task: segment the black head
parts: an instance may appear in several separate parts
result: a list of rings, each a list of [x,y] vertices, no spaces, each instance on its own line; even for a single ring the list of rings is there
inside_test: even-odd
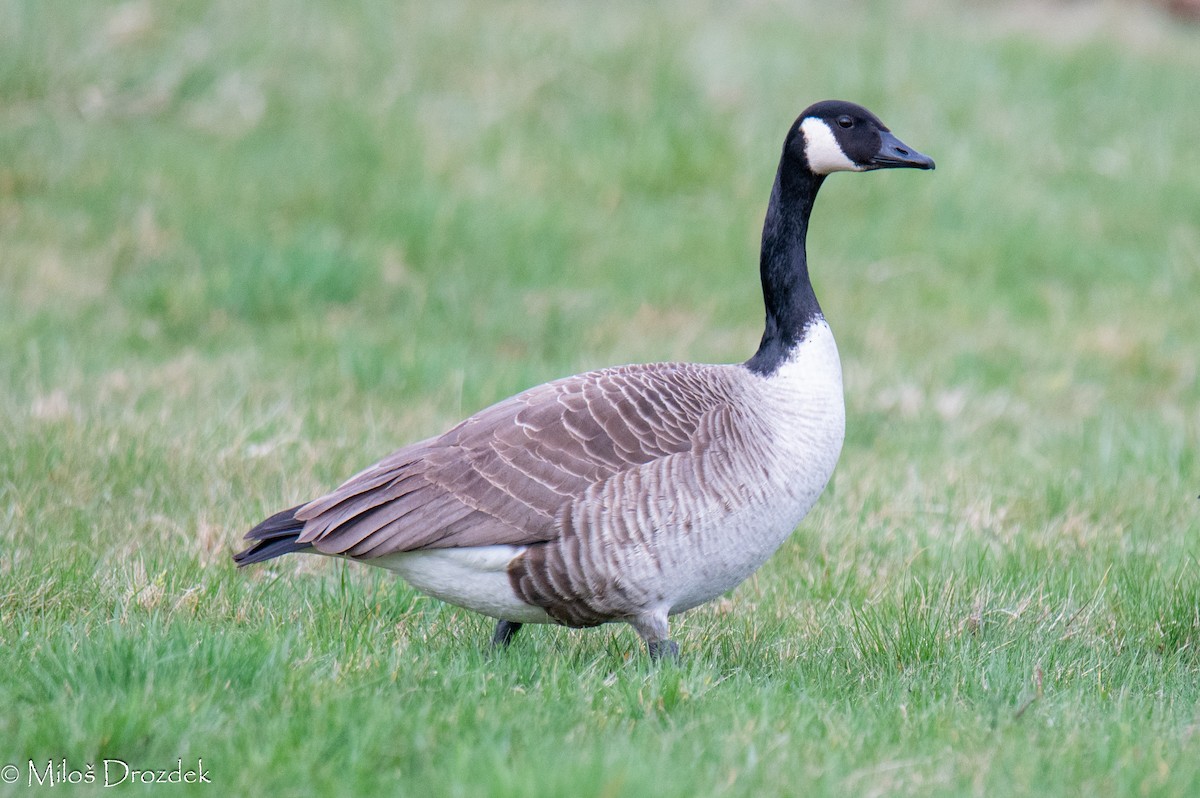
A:
[[[819,102],[809,107],[798,117],[789,134],[786,150],[800,159],[813,174],[826,175],[836,171],[864,171],[889,168],[934,169],[934,160],[903,144],[871,111],[852,103],[832,100]]]

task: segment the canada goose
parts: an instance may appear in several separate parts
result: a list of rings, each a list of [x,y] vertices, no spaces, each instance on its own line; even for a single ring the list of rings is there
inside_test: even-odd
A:
[[[273,515],[246,533],[253,544],[233,557],[240,567],[300,550],[348,558],[390,569],[429,595],[498,619],[493,645],[506,645],[523,623],[555,623],[578,628],[619,620],[634,626],[654,659],[679,653],[668,633],[668,617],[716,598],[741,583],[770,557],[811,509],[831,475],[843,444],[845,412],[838,350],[810,284],[804,244],[811,210],[824,177],[833,172],[901,168],[934,169],[934,161],[904,145],[872,112],[851,103],[825,100],[802,112],[786,136],[764,223],[759,266],[766,310],[765,329],[757,352],[742,364],[659,363],[602,369],[542,384],[481,411],[441,435],[402,448],[324,496]]]

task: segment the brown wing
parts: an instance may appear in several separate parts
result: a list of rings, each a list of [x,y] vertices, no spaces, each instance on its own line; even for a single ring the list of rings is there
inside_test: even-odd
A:
[[[321,552],[368,558],[425,548],[535,543],[556,537],[560,513],[588,489],[620,472],[671,454],[702,449],[709,444],[704,417],[730,405],[734,389],[724,367],[687,364],[653,364],[595,371],[539,386],[484,410],[440,436],[404,448],[356,476],[331,493],[302,507],[294,517],[306,523],[298,543],[310,543]]]

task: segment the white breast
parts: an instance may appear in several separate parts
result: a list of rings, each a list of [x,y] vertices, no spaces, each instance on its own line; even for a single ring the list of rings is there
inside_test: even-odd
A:
[[[680,612],[713,599],[744,581],[776,551],[812,508],[833,473],[844,440],[845,414],[841,368],[832,332],[823,319],[807,329],[805,338],[784,365],[768,377],[756,376],[746,400],[768,431],[752,466],[743,469],[748,480],[757,480],[760,484],[747,486],[750,500],[726,513],[713,512],[712,522],[688,543],[695,550],[675,559],[680,567],[674,578],[676,588],[671,612]]]
[[[844,441],[845,412],[841,365],[832,331],[824,319],[819,319],[807,328],[802,342],[797,345],[790,358],[772,375],[761,378],[763,384],[760,396],[763,415],[772,426],[778,454],[786,458],[799,458],[789,467],[783,464],[781,471],[792,475],[794,487],[806,495],[819,495],[832,473]]]

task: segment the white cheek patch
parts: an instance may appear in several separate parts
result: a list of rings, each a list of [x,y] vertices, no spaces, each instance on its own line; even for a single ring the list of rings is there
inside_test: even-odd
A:
[[[842,150],[829,126],[822,120],[811,117],[803,120],[800,127],[805,139],[805,154],[811,171],[816,174],[825,175],[838,171],[862,171],[862,167],[854,163]]]

